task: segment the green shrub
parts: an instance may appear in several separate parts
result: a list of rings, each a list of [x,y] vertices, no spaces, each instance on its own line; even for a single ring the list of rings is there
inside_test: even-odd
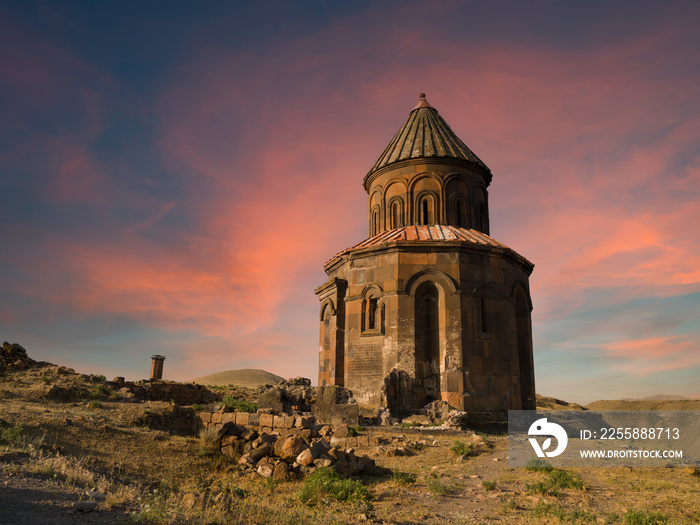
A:
[[[526,484],[526,488],[530,493],[545,495],[549,493],[555,496],[559,495],[559,489],[571,488],[581,490],[587,490],[588,486],[578,474],[573,474],[563,470],[555,469],[547,470],[548,474],[544,481],[540,481],[532,484]]]
[[[102,384],[101,384],[94,387],[91,393],[92,399],[97,399],[110,396],[112,394],[112,390],[108,387]]]
[[[97,375],[96,377],[95,375],[94,381],[98,383],[103,383],[107,380],[106,379],[105,375]]]
[[[661,513],[643,511],[629,510],[622,515],[622,523],[625,525],[662,525],[667,523],[669,519],[667,516]]]
[[[22,441],[22,436],[23,428],[18,426],[14,426],[4,429],[0,429],[0,444],[14,446],[21,445]]]
[[[391,481],[399,485],[409,485],[415,483],[417,479],[415,475],[411,474],[395,472],[392,476]]]
[[[94,410],[100,409],[102,406],[101,402],[99,400],[95,399],[93,399],[89,404],[89,409]]]
[[[472,456],[474,453],[471,447],[471,444],[467,444],[466,442],[459,440],[455,440],[450,448],[451,451],[460,456]]]
[[[547,472],[551,471],[555,468],[545,460],[538,458],[531,458],[526,464],[525,469],[533,471],[543,471]]]
[[[348,435],[349,437],[353,437],[357,435],[366,429],[362,426],[358,425],[356,426],[348,426]]]
[[[449,492],[449,488],[442,483],[436,480],[429,480],[427,483],[427,488],[432,492],[438,495],[443,496],[447,495]]]
[[[205,409],[205,405],[201,404],[192,404],[191,407],[193,411],[198,412],[200,412]]]
[[[496,489],[497,483],[496,481],[489,481],[486,480],[482,481],[482,486],[485,490],[490,491],[492,491]]]
[[[566,512],[565,508],[558,504],[550,504],[540,501],[533,510],[534,515],[537,517],[543,517],[547,516],[556,517],[562,521],[566,521]]]
[[[301,502],[307,505],[314,505],[319,503],[326,499],[333,499],[339,502],[359,502],[368,500],[369,496],[369,492],[361,482],[348,479],[342,479],[338,473],[330,467],[325,467],[316,470],[305,479],[302,489],[298,493],[298,497]]]
[[[548,486],[542,482],[538,482],[531,484],[526,484],[526,488],[529,492],[533,494],[537,494],[546,495],[549,490]]]
[[[569,472],[562,470],[553,470],[549,472],[548,479],[548,483],[551,488],[572,488],[580,490],[587,490],[588,487],[581,477],[577,474],[570,474]]]
[[[248,412],[252,413],[257,411],[260,408],[258,404],[241,399],[236,399],[229,395],[225,395],[223,399],[223,403],[232,411],[244,412]]]

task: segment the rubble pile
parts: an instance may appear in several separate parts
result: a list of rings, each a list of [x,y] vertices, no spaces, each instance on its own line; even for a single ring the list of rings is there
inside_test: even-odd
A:
[[[27,351],[20,345],[16,343],[11,344],[6,341],[3,344],[2,350],[0,350],[0,372],[7,370],[23,370],[31,367],[37,363],[27,355]]]
[[[289,411],[307,412],[311,410],[311,405],[315,402],[317,389],[311,386],[311,379],[300,377],[290,379],[282,380],[273,385],[265,385],[258,388],[258,403],[261,407],[274,409],[278,411],[291,412]]]
[[[307,428],[296,427],[288,432],[279,433],[229,422],[219,429],[216,435],[216,442],[222,454],[233,457],[241,456],[237,463],[245,473],[255,473],[261,477],[284,481],[297,477],[301,477],[313,472],[316,468],[331,467],[344,477],[352,476],[375,468],[375,462],[367,456],[357,454],[354,448],[344,448],[340,446],[331,446],[333,429],[329,426],[324,426],[317,430],[318,425],[311,425]],[[347,428],[343,428],[339,433],[347,433]],[[318,435],[315,439],[312,434]]]

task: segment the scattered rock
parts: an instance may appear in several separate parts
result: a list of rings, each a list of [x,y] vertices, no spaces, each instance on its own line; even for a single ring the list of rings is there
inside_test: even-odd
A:
[[[97,506],[97,502],[93,501],[79,501],[74,503],[73,509],[78,512],[91,512],[95,510]]]
[[[98,501],[102,501],[106,499],[107,495],[100,492],[95,489],[91,489],[91,490],[86,491],[86,495],[92,499]]]
[[[451,410],[441,428],[455,430],[462,430],[466,429],[468,421],[468,415],[466,412],[455,410]]]

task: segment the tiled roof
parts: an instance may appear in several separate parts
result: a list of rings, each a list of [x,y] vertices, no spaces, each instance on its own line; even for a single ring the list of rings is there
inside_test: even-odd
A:
[[[468,161],[478,165],[487,170],[489,169],[456,135],[445,121],[427,101],[424,94],[420,94],[420,103],[410,113],[408,119],[396,134],[367,175],[368,176],[375,171],[394,163],[409,159],[439,157],[459,159]]]
[[[396,243],[413,243],[425,241],[443,241],[464,242],[476,245],[495,247],[512,251],[509,247],[497,241],[484,233],[471,229],[467,229],[446,225],[438,225],[418,226],[412,225],[386,231],[365,240],[338,253],[326,263],[325,267],[347,253],[365,248],[374,247]],[[523,257],[516,254],[519,258]]]

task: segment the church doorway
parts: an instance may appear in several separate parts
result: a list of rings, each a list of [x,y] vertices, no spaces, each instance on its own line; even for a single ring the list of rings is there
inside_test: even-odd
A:
[[[415,298],[415,355],[416,377],[416,400],[418,405],[421,406],[440,398],[440,387],[439,383],[440,373],[439,364],[440,360],[439,293],[434,283],[426,281],[417,288]]]

